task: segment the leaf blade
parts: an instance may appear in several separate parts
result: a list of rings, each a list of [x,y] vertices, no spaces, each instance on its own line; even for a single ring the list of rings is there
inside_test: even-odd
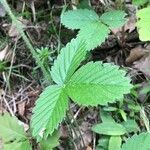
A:
[[[150,41],[150,15],[149,17],[150,11],[150,7],[149,7],[142,9],[138,11],[136,15],[140,20],[137,21],[137,24],[136,24],[139,31],[139,37],[141,41]]]
[[[106,105],[108,102],[111,103],[115,102],[117,100],[123,99],[123,94],[125,94],[129,93],[132,86],[130,83],[130,79],[127,77],[125,77],[126,72],[122,70],[119,70],[119,67],[112,64],[111,64],[99,62],[92,63],[94,62],[89,62],[89,63],[83,66],[74,74],[70,80],[70,81],[66,87],[66,90],[71,99],[76,102],[80,105],[89,106],[87,105],[96,106],[99,104],[102,105]]]
[[[77,38],[81,39],[85,41],[87,50],[91,50],[102,44],[108,36],[110,32],[109,28],[105,25],[103,24],[99,21],[95,22],[91,23],[85,25],[87,26],[82,27],[77,36]]]
[[[111,29],[114,28],[118,28],[122,26],[126,23],[126,19],[124,18],[126,15],[127,14],[122,11],[118,10],[112,10],[114,11],[110,11],[105,13],[101,15],[100,19],[103,23],[108,25]]]
[[[64,92],[61,86],[54,85],[46,88],[42,93],[36,103],[36,105],[34,108],[32,117],[31,122],[31,128],[33,129],[32,134],[35,137],[39,140],[45,136],[46,137],[49,135],[47,134],[52,134],[54,130],[58,127],[59,123],[62,121],[65,116],[65,113],[68,106],[68,98]],[[49,124],[49,128],[48,126]]]
[[[138,135],[135,135],[128,139],[126,143],[123,144],[121,150],[148,150],[150,147],[150,141],[149,143],[150,139],[150,133],[146,132],[148,133],[142,133]]]
[[[120,124],[112,122],[103,122],[105,123],[101,123],[93,126],[92,129],[93,131],[99,134],[108,135],[114,136],[118,136],[122,135],[126,133],[126,129]]]
[[[122,140],[120,136],[111,136],[109,142],[109,146],[108,150],[120,150],[121,146],[121,144]]]
[[[54,64],[51,70],[51,75],[54,81],[58,84],[62,84],[68,81],[74,72],[79,66],[82,61],[83,61],[85,57],[87,52],[85,47],[85,43],[80,40],[73,39],[70,43],[67,44],[65,48],[62,48],[61,52],[58,56],[56,60],[55,59]]]
[[[66,12],[61,15],[61,23],[65,26],[70,29],[79,29],[84,26],[87,26],[85,25],[99,20],[99,16],[92,10],[84,9],[78,9],[76,10],[71,10]]]
[[[2,116],[0,116],[0,137],[2,137],[3,141],[6,142],[12,141],[14,140],[18,141],[22,139],[26,139],[25,133],[23,128],[22,126],[18,124],[18,120],[14,117],[12,117],[7,113],[6,113]]]

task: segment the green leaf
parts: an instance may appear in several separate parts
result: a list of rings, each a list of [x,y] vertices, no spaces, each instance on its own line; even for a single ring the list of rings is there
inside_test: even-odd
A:
[[[54,130],[58,127],[59,123],[62,121],[65,116],[66,111],[68,107],[68,98],[66,94],[64,92],[62,87],[55,85],[54,85],[46,88],[42,93],[36,103],[36,105],[34,108],[32,117],[31,122],[31,127],[33,130],[32,135],[38,139],[39,140],[45,136],[46,137],[49,135],[47,134],[52,134]]]
[[[127,115],[124,110],[120,109],[119,108],[119,112],[124,121],[127,121]]]
[[[82,40],[77,40],[73,39],[70,43],[67,44],[65,48],[62,48],[61,52],[58,56],[56,60],[54,61],[54,65],[51,70],[51,75],[54,81],[58,84],[62,84],[68,81],[74,72],[79,66],[80,64],[84,59],[87,51],[86,52],[85,43],[83,42],[80,41]]]
[[[45,140],[44,138],[41,142],[40,140],[40,149],[43,150],[54,150],[52,149],[59,145],[59,139],[60,135],[58,131],[55,131],[51,136],[47,136],[49,137]]]
[[[101,123],[93,126],[92,129],[93,131],[99,134],[108,135],[116,136],[125,134],[126,133],[126,129],[120,124],[112,122],[103,122],[105,123]]]
[[[126,14],[122,11],[113,11],[105,13],[99,18],[99,17],[93,10],[83,9],[76,9],[78,10],[68,11],[62,14],[61,19],[61,23],[68,28],[73,29],[80,29],[79,34],[78,32],[77,38],[78,40],[78,38],[84,41],[85,41],[87,50],[90,50],[95,48],[103,43],[108,36],[108,35],[110,32],[109,27],[112,28],[121,27],[126,21],[126,19],[124,18]]]
[[[90,0],[80,0],[78,7],[77,5],[78,9],[80,8],[81,9],[86,9],[84,8],[90,9],[91,8],[91,4]]]
[[[109,142],[109,146],[108,150],[120,150],[121,146],[122,140],[120,136],[111,136]]]
[[[134,121],[136,120],[128,120],[121,123],[124,127],[125,127],[127,132],[130,133],[131,132],[135,132],[139,131],[139,128],[136,122]]]
[[[131,88],[130,79],[127,77],[125,77],[126,72],[124,70],[120,70],[118,66],[111,64],[99,62],[92,63],[94,62],[90,62],[83,66],[77,71],[75,73],[71,78],[69,82],[66,86],[66,90],[71,99],[78,103],[78,104],[86,106],[90,105],[93,106],[97,106],[98,104],[102,105],[106,105],[108,102],[112,103],[116,101],[116,100],[120,100],[123,99],[123,94],[125,94],[129,93]]]
[[[61,15],[61,23],[65,26],[70,29],[80,29],[82,27],[87,25],[88,24],[89,24],[99,21],[99,17],[93,10],[83,9],[79,9],[75,10],[71,10],[66,12]]]
[[[118,10],[113,10],[115,11],[110,11],[105,13],[101,15],[100,19],[104,24],[108,25],[111,29],[114,28],[118,28],[122,26],[126,23],[126,18],[125,20],[126,13],[122,11]]]
[[[110,139],[109,136],[101,136],[101,137],[98,141],[97,149],[95,150],[104,150],[102,149],[107,150],[108,150],[109,140]]]
[[[16,117],[12,117],[7,113],[6,113],[2,116],[0,116],[0,138],[2,138],[4,145],[3,144],[4,150],[12,150],[13,147],[13,150],[32,150],[31,146],[28,140],[24,131],[23,126],[19,125],[19,121]]]
[[[29,142],[28,141],[24,141],[18,142],[15,141],[15,142],[7,144],[4,144],[4,150],[12,150],[13,147],[13,150],[32,150],[32,148]]]
[[[141,41],[150,41],[150,14],[149,16],[150,12],[150,7],[148,7],[143,9],[142,9],[137,12],[137,14],[136,14],[139,20],[137,22],[137,24],[136,24],[139,31],[139,37]]]
[[[103,24],[99,21],[100,22],[95,22],[88,24],[85,25],[87,26],[83,26],[79,32],[77,36],[77,38],[84,40],[85,40],[87,50],[90,50],[96,48],[96,47],[101,45],[105,40],[108,36],[110,32],[109,28],[105,25]]]
[[[100,115],[102,122],[115,122],[111,115],[107,112],[105,112],[105,111],[101,109],[100,114]]]
[[[128,139],[126,143],[124,143],[121,149],[122,150],[149,150],[150,148],[150,133],[140,133],[142,134],[132,136],[132,137]]]
[[[14,140],[18,141],[26,139],[26,136],[24,130],[22,126],[17,123],[19,123],[17,119],[18,118],[12,117],[7,113],[6,113],[2,116],[0,116],[0,136],[3,140],[5,142],[14,141]]]
[[[139,5],[137,6],[143,5],[149,1],[150,0],[132,0],[132,1],[134,5]]]

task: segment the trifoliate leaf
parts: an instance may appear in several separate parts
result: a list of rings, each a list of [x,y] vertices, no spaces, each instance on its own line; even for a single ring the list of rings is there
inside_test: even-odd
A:
[[[120,136],[111,136],[109,141],[109,145],[108,150],[120,150],[121,146],[122,140]]]
[[[109,27],[112,28],[121,27],[126,21],[126,19],[124,18],[126,14],[122,11],[113,11],[105,13],[99,18],[99,17],[93,10],[83,9],[76,9],[78,10],[68,11],[62,14],[61,19],[61,23],[67,27],[67,28],[74,29],[80,29],[79,34],[76,36],[80,39],[81,39],[86,42],[87,48],[89,50],[93,49],[102,44],[108,36],[109,32],[110,32]]]
[[[105,123],[101,123],[93,126],[92,129],[93,131],[99,134],[108,135],[116,136],[125,134],[126,133],[126,129],[120,124],[112,122],[103,122]]]
[[[39,140],[44,137],[47,137],[48,135],[53,133],[54,129],[56,129],[65,116],[65,113],[68,107],[68,99],[66,95],[63,91],[63,88],[59,86],[55,85],[54,85],[46,88],[42,93],[36,103],[36,106],[34,107],[33,114],[31,121],[31,128],[33,129],[32,134],[35,137]]]
[[[124,18],[126,15],[126,13],[122,11],[118,10],[113,10],[115,11],[110,11],[103,14],[102,15],[100,18],[100,19],[104,24],[108,25],[111,29],[114,28],[118,28],[122,26],[126,23],[126,19]]]
[[[76,40],[74,39],[69,43],[67,44],[65,48],[62,48],[61,52],[58,56],[56,60],[54,61],[54,65],[51,70],[51,75],[54,81],[58,84],[62,84],[68,81],[74,72],[79,66],[81,62],[82,61],[84,60],[86,53],[85,43],[80,40]]]
[[[150,7],[148,7],[143,9],[142,9],[137,12],[137,14],[136,14],[139,20],[137,22],[137,27],[139,31],[139,37],[141,41],[150,41]]]
[[[89,62],[89,63],[83,66],[77,71],[75,73],[71,78],[69,82],[66,86],[66,90],[71,99],[81,105],[88,106],[88,105],[95,106],[98,104],[105,105],[109,102],[111,103],[116,101],[117,100],[122,100],[123,98],[123,94],[125,94],[129,93],[131,88],[130,79],[127,77],[125,77],[126,72],[124,70],[120,70],[118,66],[111,64],[99,62],[92,63],[94,62]]]
[[[87,26],[82,27],[77,36],[77,38],[81,39],[85,41],[87,50],[91,50],[102,44],[108,36],[110,32],[109,28],[105,25],[103,24],[99,21],[100,22],[95,22],[88,24],[85,25]]]
[[[28,141],[24,141],[18,142],[14,141],[16,142],[5,144],[4,146],[4,150],[13,150],[11,149],[16,150],[32,150],[32,148],[29,142]]]
[[[23,140],[26,139],[25,133],[24,130],[22,126],[18,124],[18,122],[17,118],[13,117],[12,117],[7,113],[6,113],[2,116],[0,116],[0,136],[3,140],[4,142],[8,142],[16,140],[17,141]]]
[[[120,149],[123,150],[149,150],[150,148],[150,133],[142,133],[138,135],[135,135],[127,140],[127,142],[123,144],[122,148]]]
[[[60,135],[58,131],[55,131],[51,136],[49,135],[47,139],[42,139],[44,140],[40,141],[40,149],[43,150],[54,150],[52,149],[59,145],[59,139]]]
[[[84,9],[79,9],[75,10],[71,10],[66,12],[61,15],[61,23],[65,26],[70,29],[80,29],[82,27],[88,25],[86,24],[90,24],[99,20],[99,16],[92,10]]]

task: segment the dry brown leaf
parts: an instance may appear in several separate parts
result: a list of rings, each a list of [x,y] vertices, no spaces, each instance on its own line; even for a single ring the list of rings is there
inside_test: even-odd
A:
[[[9,46],[10,45],[6,45],[6,47],[1,51],[0,52],[0,61],[5,61],[3,60],[7,61],[11,61],[13,51],[12,53],[12,51]]]
[[[129,55],[126,59],[126,63],[129,64],[130,64],[140,59],[145,55],[147,50],[143,48],[140,46],[137,47],[132,49],[131,50]]]
[[[7,44],[6,47],[1,51],[0,52],[0,61],[3,61],[4,60],[9,49],[9,46]]]
[[[136,17],[135,16],[131,16],[128,20],[124,26],[124,32],[128,31],[130,33],[135,30],[136,26]],[[114,34],[118,34],[117,33],[122,31],[122,27],[120,28],[116,28],[112,29],[112,31]]]
[[[66,126],[62,125],[61,124],[59,131],[60,131],[60,135],[61,139],[67,139],[69,137],[68,128]]]
[[[126,31],[124,32],[129,31],[129,33],[130,33],[135,30],[136,26],[136,17],[135,16],[131,16],[127,22],[124,26],[124,31]]]
[[[16,27],[17,26],[12,24],[9,30],[8,35],[13,38],[14,38],[15,41],[19,39],[21,37],[19,32],[18,31]],[[22,23],[23,28],[25,29],[29,21],[25,19],[24,20],[21,16],[19,19],[18,17],[18,21],[21,23]]]
[[[134,63],[134,67],[138,69],[138,70],[142,72],[148,77],[150,77],[150,55],[148,56],[147,57],[140,60]]]
[[[26,102],[24,101],[18,104],[18,113],[22,116],[23,116],[25,112],[25,108]]]
[[[88,146],[86,149],[87,150],[92,150],[92,148]]]
[[[18,119],[18,124],[22,126],[23,126],[25,132],[29,130],[29,125],[19,120]]]
[[[0,99],[2,99],[5,94],[5,91],[2,89],[0,89]]]

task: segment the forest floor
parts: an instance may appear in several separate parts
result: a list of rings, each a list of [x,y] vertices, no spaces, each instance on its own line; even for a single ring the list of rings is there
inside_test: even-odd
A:
[[[135,15],[138,8],[129,1],[125,3],[113,2],[104,3],[100,0],[91,0],[91,7],[99,14],[111,9],[123,9],[127,14],[128,21],[121,29],[113,29],[108,38],[103,44],[92,51],[89,55],[89,60],[107,62],[111,62],[127,70],[129,75],[132,79],[133,84],[137,85],[133,91],[127,97],[127,98],[123,104],[111,104],[107,107],[103,108],[108,112],[119,122],[121,120],[125,120],[127,114],[130,114],[130,118],[135,118],[141,131],[146,131],[147,127],[149,128],[149,123],[143,120],[150,117],[150,84],[149,80],[150,74],[150,70],[146,69],[150,67],[150,43],[140,41],[136,26],[136,17]],[[35,102],[45,87],[49,85],[47,81],[43,76],[40,68],[35,61],[30,51],[21,37],[19,33],[12,23],[4,8],[0,5],[0,113],[8,112],[12,115],[16,116],[24,125],[25,129],[28,130],[33,108],[35,106]],[[40,0],[35,1],[35,13],[34,15],[31,1],[26,1],[24,6],[23,0],[8,0],[9,4],[13,12],[18,19],[24,26],[24,31],[29,38],[33,46],[39,54],[41,49],[48,49],[48,54],[44,52],[42,57],[48,59],[45,65],[51,68],[52,65],[62,47],[64,47],[77,33],[77,31],[73,31],[65,28],[64,26],[60,24],[60,16],[62,11],[67,7],[67,9],[75,9],[76,6],[69,1],[57,0],[44,0],[40,1]],[[100,122],[99,115],[99,108],[91,108],[81,107],[71,102],[70,107],[72,114],[76,121],[76,123],[71,125],[72,120],[67,120],[62,123],[60,127],[60,143],[56,149],[61,150],[82,150],[85,145],[87,150],[94,150],[98,142],[100,136],[92,132],[91,128],[95,123]],[[87,6],[87,2],[85,2],[85,6],[82,4],[82,8]],[[130,101],[130,105],[127,106],[127,101]],[[144,88],[146,92],[142,92]],[[80,2],[75,4],[80,5]]]

